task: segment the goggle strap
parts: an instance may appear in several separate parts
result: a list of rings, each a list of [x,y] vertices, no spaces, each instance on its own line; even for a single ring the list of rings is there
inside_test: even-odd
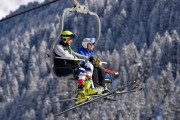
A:
[[[71,37],[75,38],[75,34],[70,34],[72,35],[60,35],[63,37]]]

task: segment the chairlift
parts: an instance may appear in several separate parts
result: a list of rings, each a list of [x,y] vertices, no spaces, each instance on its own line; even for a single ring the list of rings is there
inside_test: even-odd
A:
[[[56,46],[60,41],[61,34],[63,31],[64,25],[64,21],[65,15],[69,12],[74,12],[75,14],[80,13],[80,14],[84,14],[88,15],[93,16],[95,17],[97,22],[97,25],[96,30],[97,28],[96,37],[96,41],[95,45],[96,45],[98,40],[99,40],[101,32],[101,25],[99,17],[95,12],[91,12],[88,8],[88,7],[84,5],[80,5],[80,3],[76,0],[72,1],[74,2],[74,6],[71,8],[65,8],[63,11],[62,15],[60,19],[60,24],[57,34],[56,38],[54,39],[52,45],[51,44],[50,55],[50,61],[49,65],[52,73],[55,78],[60,79],[76,80],[77,78],[76,79],[76,74],[74,70],[72,68],[68,67],[68,65],[67,63],[67,67],[65,67],[55,68],[54,63],[54,59],[55,55],[54,54],[54,50]],[[63,72],[71,72],[72,74],[65,76],[65,78],[63,78],[63,76],[58,75],[55,71],[57,70],[55,69],[63,70]],[[76,59],[77,61],[81,61],[83,59]],[[64,61],[66,65],[66,61],[64,59]]]

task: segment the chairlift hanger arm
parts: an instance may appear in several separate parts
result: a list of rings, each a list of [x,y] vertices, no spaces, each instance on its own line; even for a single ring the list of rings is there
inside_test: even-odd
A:
[[[74,7],[72,8],[68,8],[64,9],[63,13],[62,22],[64,21],[64,17],[65,13],[70,12],[74,12],[90,15],[95,16],[97,21],[96,20],[97,24],[97,29],[96,42],[97,44],[98,39],[99,41],[101,30],[101,25],[99,16],[94,12],[91,12],[88,8],[88,7],[84,5],[80,5],[78,1],[76,0],[74,0]],[[63,25],[63,23],[61,24]],[[63,28],[63,26],[61,27]]]
[[[81,6],[77,0],[74,0],[74,7],[72,8],[65,8],[63,11],[62,15],[60,19],[60,24],[59,29],[57,35],[57,36],[53,42],[52,46],[51,47],[51,51],[54,49],[56,44],[59,43],[60,34],[62,33],[64,26],[64,18],[66,13],[69,12],[75,12],[85,14],[91,15],[96,17],[97,21],[97,29],[96,42],[97,44],[98,39],[99,41],[101,30],[101,25],[99,17],[95,12],[91,12],[86,6],[82,5]]]

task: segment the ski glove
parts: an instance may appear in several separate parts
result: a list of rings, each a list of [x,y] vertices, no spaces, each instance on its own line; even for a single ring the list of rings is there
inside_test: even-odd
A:
[[[89,61],[93,63],[95,67],[99,67],[100,65],[100,60],[96,58],[92,57],[91,58],[90,56]]]
[[[92,57],[89,57],[89,61],[93,63],[94,57],[90,56]]]
[[[99,67],[100,65],[100,60],[96,58],[94,58],[93,62],[95,67]]]

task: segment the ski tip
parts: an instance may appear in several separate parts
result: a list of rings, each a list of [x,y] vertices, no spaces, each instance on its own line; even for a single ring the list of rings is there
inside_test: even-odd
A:
[[[50,105],[50,100],[48,99],[46,99],[45,102],[46,105]]]
[[[140,91],[144,89],[142,87],[138,89],[140,90],[137,91]]]
[[[133,84],[135,84],[137,80],[133,80],[132,83]]]
[[[57,117],[61,115],[61,113],[58,113],[53,116],[56,117]]]
[[[138,84],[134,87],[137,88],[139,87],[139,84]]]

